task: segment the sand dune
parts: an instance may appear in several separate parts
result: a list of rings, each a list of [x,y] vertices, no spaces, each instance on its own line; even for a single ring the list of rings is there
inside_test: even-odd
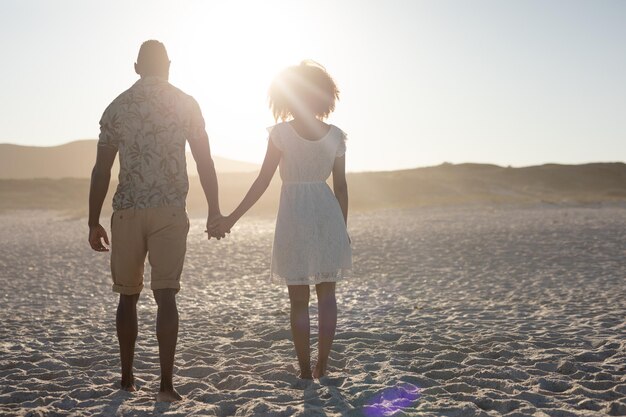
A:
[[[134,396],[117,390],[118,355],[114,332],[115,296],[109,290],[108,257],[88,250],[84,222],[42,215],[42,211],[0,215],[0,300],[0,415],[57,416],[125,415],[130,416],[477,416],[593,416],[626,415],[626,299],[624,251],[626,240],[626,208],[535,208],[521,209],[411,209],[355,214],[350,223],[355,255],[354,276],[338,287],[340,317],[329,377],[306,385],[295,379],[295,358],[289,334],[287,294],[284,288],[267,282],[273,224],[270,220],[247,219],[225,241],[204,241],[202,219],[193,219],[180,299],[181,325],[175,381],[187,400],[172,406],[153,403],[158,383],[157,345],[154,334],[155,305],[148,291],[140,298],[140,333],[135,364],[140,390]]]
[[[88,178],[95,162],[96,152],[96,140],[80,140],[57,146],[47,147],[25,146],[9,144],[0,144],[0,179],[20,179],[43,178],[57,179],[64,178]],[[248,172],[257,170],[258,166],[254,164],[215,157],[216,168],[221,172]],[[187,157],[188,168],[189,172],[196,172],[195,163],[189,151]],[[119,166],[117,158],[113,168],[114,176],[119,172]]]
[[[530,205],[547,203],[565,205],[576,205],[594,203],[626,203],[626,163],[599,163],[582,165],[549,165],[521,168],[507,168],[491,165],[467,164],[454,165],[446,164],[440,166],[388,172],[352,173],[348,174],[351,210],[359,211],[379,209],[456,205]],[[82,216],[86,215],[89,184],[88,179],[63,179],[5,180],[0,179],[0,210],[23,209],[41,209],[66,211]],[[256,176],[256,172],[242,173],[219,172],[220,198],[225,212],[231,211],[243,197]],[[277,209],[280,181],[277,174],[270,188],[253,209],[255,214],[274,215]],[[206,212],[206,203],[197,177],[191,177],[188,210],[193,214],[201,215]],[[114,179],[104,209],[109,210],[115,184]]]
[[[509,168],[492,165],[467,163],[455,165],[451,164],[397,171],[348,173],[351,209],[357,211],[378,209],[452,205],[491,204],[510,205],[547,203],[560,204],[582,204],[604,202],[626,202],[626,163],[596,163],[580,165],[559,165],[555,164],[518,168]],[[0,211],[15,209],[39,209],[68,211],[80,215],[87,215],[88,180],[95,156],[95,140],[86,140],[49,148],[25,147],[0,144]],[[216,166],[220,182],[220,195],[225,211],[231,210],[241,199],[253,181],[259,168],[257,165],[216,158]],[[192,213],[200,215],[206,212],[206,203],[195,170],[193,158],[189,157],[190,190],[187,209]],[[280,182],[277,174],[268,192],[252,210],[257,214],[275,214],[277,207]],[[104,208],[109,209],[117,174],[115,166],[112,185]]]

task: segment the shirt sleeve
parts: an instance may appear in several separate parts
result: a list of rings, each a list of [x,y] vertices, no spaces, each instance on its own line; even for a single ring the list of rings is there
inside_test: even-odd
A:
[[[188,139],[195,139],[200,138],[206,135],[206,127],[204,119],[199,105],[195,99],[191,98],[190,115],[188,129]]]
[[[120,121],[118,115],[110,105],[103,114],[100,120],[100,132],[98,142],[98,146],[106,147],[118,150],[121,136],[120,135]]]
[[[281,137],[279,133],[280,129],[278,129],[278,125],[273,125],[275,126],[268,127],[267,130],[269,135],[269,139],[282,153],[283,149]]]
[[[346,133],[339,129],[340,135],[338,147],[336,153],[336,157],[338,158],[344,156],[346,152],[346,143],[347,137]]]

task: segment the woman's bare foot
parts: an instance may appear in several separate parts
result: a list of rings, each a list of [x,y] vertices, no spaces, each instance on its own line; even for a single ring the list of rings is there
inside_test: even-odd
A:
[[[161,391],[157,394],[156,401],[159,402],[174,402],[182,400],[182,396],[180,396],[174,389],[170,389],[172,390]]]

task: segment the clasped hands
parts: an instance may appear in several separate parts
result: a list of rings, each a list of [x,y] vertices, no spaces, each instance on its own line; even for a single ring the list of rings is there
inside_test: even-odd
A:
[[[208,239],[215,238],[218,240],[225,237],[230,232],[236,221],[232,216],[223,216],[220,214],[214,216],[210,216],[207,220],[206,229],[205,231],[208,235]]]

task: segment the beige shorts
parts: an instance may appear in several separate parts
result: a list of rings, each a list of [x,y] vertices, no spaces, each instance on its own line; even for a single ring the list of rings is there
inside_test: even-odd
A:
[[[180,289],[180,280],[186,252],[186,241],[189,228],[189,222],[185,207],[158,207],[154,208],[118,210],[114,212],[111,219],[111,268],[113,283],[112,288],[114,292],[127,295],[138,294],[143,288],[144,263],[147,254],[151,269],[151,289]]]

